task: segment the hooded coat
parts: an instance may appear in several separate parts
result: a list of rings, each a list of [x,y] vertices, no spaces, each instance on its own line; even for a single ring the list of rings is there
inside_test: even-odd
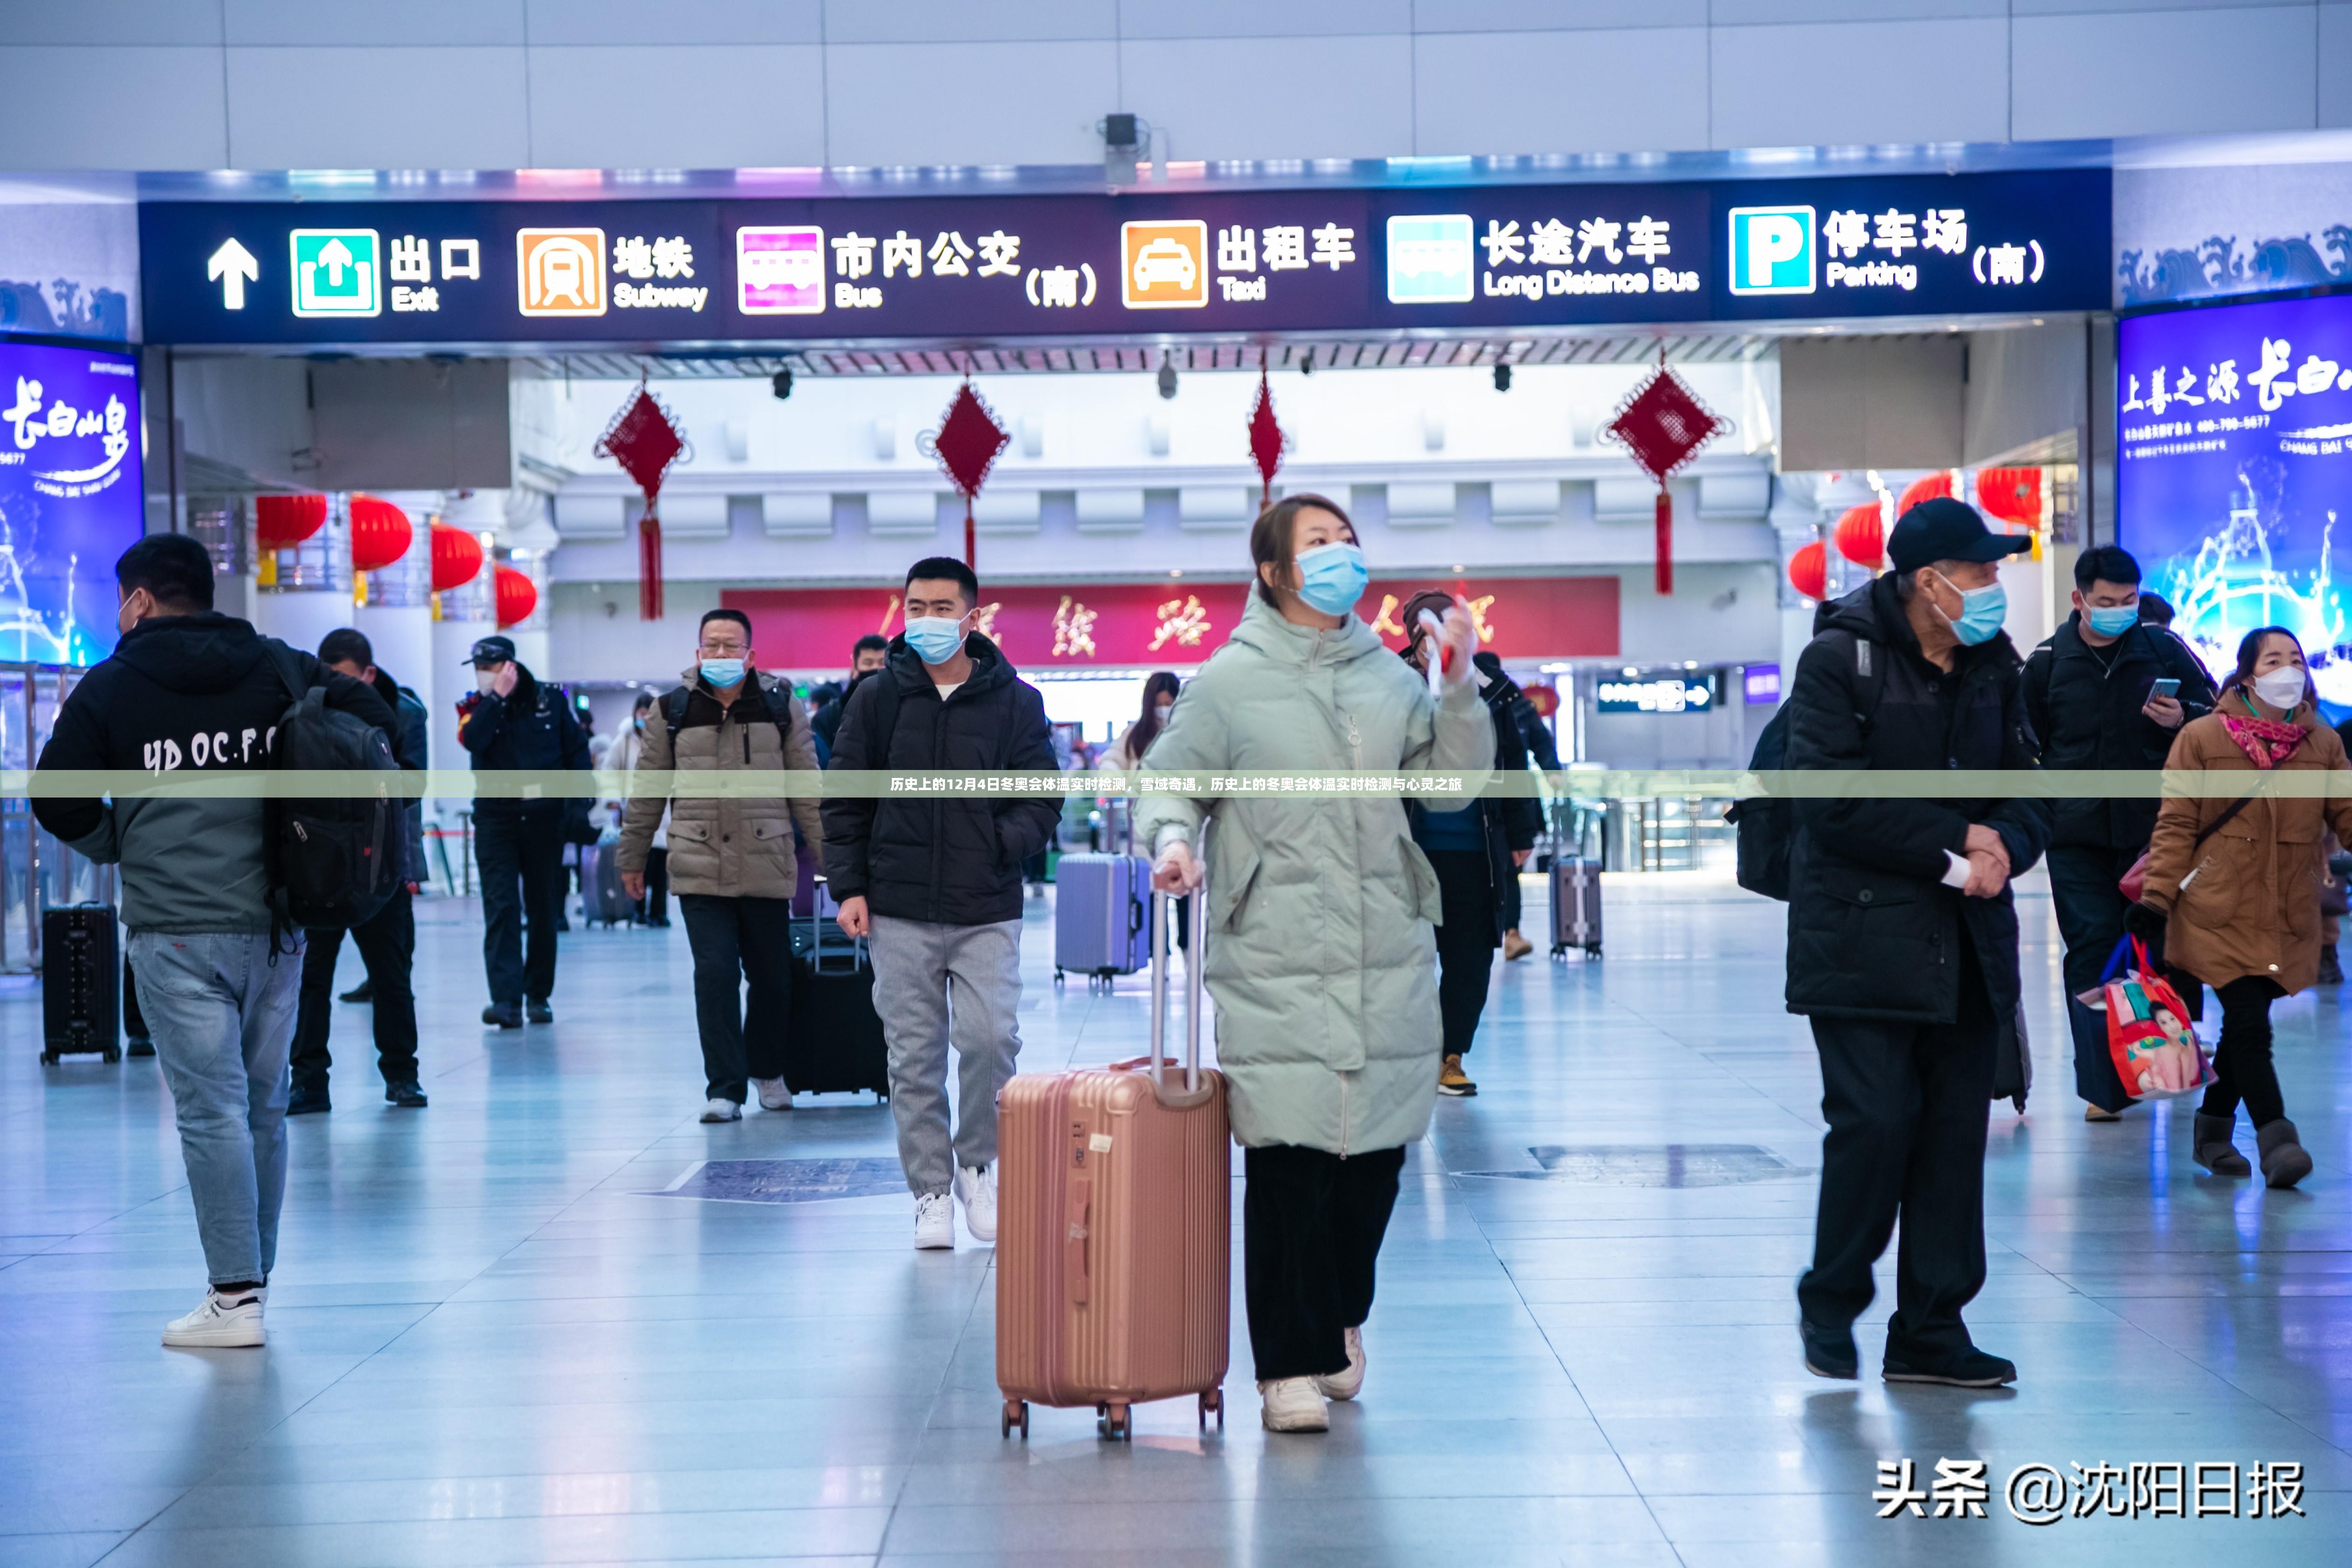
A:
[[[1436,992],[1433,926],[1441,918],[1438,879],[1410,835],[1403,802],[1391,791],[1339,797],[1219,795],[1209,774],[1237,770],[1327,773],[1461,770],[1468,791],[1480,789],[1495,758],[1495,726],[1473,683],[1450,689],[1443,701],[1356,616],[1328,632],[1291,623],[1253,592],[1238,627],[1184,689],[1148,757],[1149,774],[1186,774],[1141,797],[1138,834],[1157,853],[1174,841],[1197,842],[1207,821],[1207,987],[1215,1000],[1217,1065],[1228,1078],[1231,1126],[1244,1146],[1299,1145],[1342,1155],[1399,1147],[1423,1135],[1435,1097],[1441,1027]]]
[[[2231,805],[2230,795],[2171,795],[2161,801],[2144,878],[2142,903],[2166,916],[2165,961],[2216,987],[2249,974],[2271,978],[2291,995],[2315,984],[2319,963],[2324,826],[2334,829],[2339,840],[2352,843],[2352,798],[2264,792],[2198,842]],[[2219,713],[2250,713],[2235,692],[2223,696],[2215,712],[2184,725],[2165,765],[2179,772],[2252,773],[2253,763],[2229,735]],[[2303,744],[2272,772],[2298,774],[2352,768],[2338,735],[2317,721],[2307,704],[2294,720],[2307,733]]]
[[[291,652],[309,686],[324,686],[327,704],[379,727],[404,758],[409,752],[394,712],[373,688],[259,635],[244,620],[208,612],[142,619],[68,693],[37,763],[38,770],[117,770],[158,775],[185,770],[207,773],[267,771],[274,726],[295,700],[271,649]],[[266,804],[257,794],[249,797],[35,798],[35,817],[61,841],[95,861],[121,865],[122,920],[131,930],[183,933],[265,932],[271,930]]]

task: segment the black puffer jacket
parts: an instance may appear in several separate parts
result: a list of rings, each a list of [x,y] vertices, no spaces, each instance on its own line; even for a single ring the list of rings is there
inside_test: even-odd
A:
[[[2046,847],[2051,827],[2047,804],[2033,798],[1918,798],[1860,787],[1848,796],[1796,800],[1787,955],[1787,1005],[1791,1013],[1947,1024],[1958,1019],[1962,922],[1983,971],[1994,1016],[2011,1027],[2020,994],[2017,920],[2010,888],[1994,898],[1971,898],[1942,883],[1949,853],[1964,854],[1969,826],[1985,824],[2002,835],[2014,877],[2029,868]],[[1788,700],[1788,766],[1793,770],[1990,770],[2035,767],[2038,749],[2024,712],[2019,659],[2005,634],[1958,653],[1949,674],[1922,657],[1889,575],[1822,607]],[[1865,674],[1860,645],[1866,644],[1876,671]]]
[[[2026,711],[2041,744],[2042,767],[2054,770],[2161,770],[2180,729],[2166,730],[2142,714],[2153,679],[2178,679],[2185,724],[2211,711],[2216,694],[2210,675],[2184,643],[2169,630],[2143,622],[2122,635],[2106,662],[2082,640],[2077,613],[2028,657],[2023,676]],[[2138,850],[2149,844],[2160,801],[2148,797],[2053,799],[2055,845]]]
[[[1059,794],[1004,797],[827,798],[823,805],[824,863],[835,898],[866,897],[871,914],[946,924],[976,926],[1023,917],[1022,861],[1046,845],[1060,817]],[[1041,698],[989,639],[974,632],[965,645],[974,665],[970,678],[943,702],[921,661],[899,636],[891,640],[886,669],[858,683],[845,704],[830,768],[911,773],[940,770],[1053,773],[1056,763]],[[896,694],[895,705],[886,700],[885,684]]]

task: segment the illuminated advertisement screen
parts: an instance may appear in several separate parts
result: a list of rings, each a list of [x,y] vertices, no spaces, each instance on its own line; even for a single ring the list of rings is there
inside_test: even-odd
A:
[[[88,666],[106,658],[116,642],[112,564],[144,529],[136,363],[131,353],[0,339],[0,660]]]

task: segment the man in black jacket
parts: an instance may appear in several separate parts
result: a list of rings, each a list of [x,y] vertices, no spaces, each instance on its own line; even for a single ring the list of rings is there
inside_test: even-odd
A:
[[[2216,697],[2211,679],[2190,650],[2170,631],[2143,619],[2140,566],[2127,552],[2112,544],[2084,551],[2074,564],[2074,614],[2027,658],[2023,680],[2026,709],[2047,769],[2153,773],[2161,768],[2184,721],[2210,713]],[[2117,881],[2148,846],[2158,809],[2156,797],[2055,798],[2048,870],[2064,953],[2063,972],[2074,1047],[2076,1089],[2090,1121],[2115,1121],[2130,1101],[2107,1054],[2105,1016],[2074,999],[2094,986],[2123,932],[2126,903]],[[2169,693],[2155,689],[2158,680],[2173,683]]]
[[[569,798],[522,799],[478,796],[474,808],[476,859],[481,875],[485,963],[491,999],[482,1021],[506,1029],[523,1026],[526,1004],[531,1023],[552,1023],[551,1002],[566,882],[562,861],[568,818],[580,815]],[[587,771],[592,767],[586,739],[562,690],[539,681],[518,659],[511,639],[496,635],[477,640],[467,661],[475,670],[478,690],[459,701],[460,738],[476,771]],[[527,915],[528,956],[524,956],[522,930]]]
[[[1541,825],[1540,811],[1533,798],[1488,795],[1456,811],[1434,812],[1408,796],[1409,828],[1438,878],[1443,918],[1436,928],[1442,1038],[1437,1091],[1451,1098],[1475,1096],[1478,1088],[1463,1068],[1490,987],[1495,953],[1502,933],[1517,924],[1517,875],[1531,853]],[[1473,656],[1496,735],[1496,768],[1504,779],[1527,771],[1528,755],[1511,705],[1525,699],[1492,654]],[[1454,604],[1453,595],[1432,589],[1412,596],[1402,614],[1410,641],[1402,657],[1425,673],[1430,635],[1419,621],[1423,610],[1441,616]]]
[[[146,1024],[172,1097],[211,1288],[201,1305],[163,1330],[167,1346],[226,1347],[264,1345],[263,1308],[285,1185],[288,1055],[299,972],[277,927],[268,815],[258,788],[249,795],[34,798],[33,812],[43,827],[90,859],[121,865],[121,910]],[[152,776],[258,773],[269,768],[275,728],[300,691],[323,686],[326,703],[396,735],[394,717],[374,690],[256,632],[247,622],[214,613],[212,562],[203,545],[184,535],[152,534],[133,544],[117,563],[121,641],[68,695],[37,767]]]
[[[831,748],[835,742],[849,695],[864,679],[884,668],[890,644],[889,639],[877,634],[861,635],[853,647],[853,666],[848,680],[835,689],[835,694],[817,705],[810,718],[811,730],[821,745],[820,766],[829,759]]]
[[[2046,807],[2033,797],[1927,799],[1864,780],[1846,797],[1796,801],[1789,921],[1787,1006],[1811,1017],[1823,1078],[1824,1141],[1813,1264],[1797,1286],[1806,1365],[1823,1377],[1859,1375],[1852,1324],[1874,1297],[1872,1269],[1899,1216],[1898,1307],[1888,1326],[1885,1378],[1989,1387],[2015,1380],[2014,1365],[1974,1348],[1959,1313],[1985,1279],[1981,1167],[1998,1053],[2018,1048],[2018,923],[2008,884],[2042,851],[2050,831]],[[1843,771],[2030,769],[2036,762],[2014,648],[2000,629],[2005,608],[1995,563],[2030,542],[1990,533],[1973,509],[1946,497],[1906,511],[1888,541],[1893,573],[1824,607],[1789,696],[1788,767]]]
[[[1016,1061],[1023,859],[1045,845],[1060,818],[1057,794],[998,797],[865,798],[829,795],[823,805],[824,860],[845,933],[870,939],[877,1006],[885,1027],[899,1154],[916,1205],[916,1247],[953,1247],[951,1184],[974,1239],[992,1240],[995,1226],[996,1097]],[[1042,700],[990,639],[971,628],[980,602],[977,578],[963,563],[940,556],[916,563],[905,584],[906,631],[889,644],[885,668],[860,682],[848,700],[830,763],[834,769],[1051,773],[1056,770]],[[951,1141],[945,1083],[950,1038],[961,1060],[957,1124]]]
[[[413,896],[424,872],[421,854],[404,832],[402,878],[383,910],[349,930],[367,973],[374,1037],[386,1101],[403,1108],[424,1108],[428,1102],[419,1082],[417,1024],[412,983],[415,934]],[[323,1113],[331,1110],[329,1039],[331,1025],[334,972],[345,932],[341,927],[308,930],[291,1062],[292,1089],[288,1115]],[[423,705],[375,665],[369,639],[354,628],[340,628],[328,634],[320,646],[319,661],[328,668],[367,684],[395,710],[400,723],[394,742],[394,758],[404,769],[422,771],[427,767],[426,718]]]

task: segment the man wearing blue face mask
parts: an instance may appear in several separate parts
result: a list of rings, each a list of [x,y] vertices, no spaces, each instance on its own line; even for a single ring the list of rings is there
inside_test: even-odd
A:
[[[652,837],[668,811],[667,876],[678,897],[693,957],[696,1011],[706,1070],[705,1123],[736,1122],[752,1089],[767,1111],[790,1110],[793,1101],[784,1069],[791,973],[790,903],[798,878],[793,824],[813,847],[823,837],[816,799],[811,797],[632,794],[615,853],[625,891],[633,900],[644,898]],[[695,662],[647,718],[635,770],[655,774],[785,770],[812,774],[818,768],[809,719],[792,686],[755,668],[750,617],[741,610],[719,607],[702,616]]]
[[[995,1234],[996,1094],[1013,1073],[1017,1054],[1024,859],[1043,848],[1060,819],[1059,795],[876,798],[838,794],[824,801],[824,858],[845,933],[868,939],[902,1165],[915,1201],[915,1247],[953,1247],[953,1205],[960,1200],[972,1239],[992,1242]],[[1058,770],[1040,694],[980,630],[980,584],[966,563],[937,556],[915,563],[904,585],[905,632],[888,644],[883,668],[851,690],[832,750],[831,769],[912,773],[948,770],[1051,774]],[[946,1086],[950,1044],[961,1060],[952,1133]]]
[[[2000,626],[2006,608],[1996,563],[2030,546],[2027,537],[1991,534],[1971,507],[1944,497],[1906,511],[1887,541],[1892,573],[1822,608],[1788,697],[1787,768],[1840,771],[1857,777],[1845,796],[1794,801],[1786,1005],[1810,1019],[1820,1058],[1826,1122],[1813,1263],[1797,1286],[1805,1364],[1825,1378],[1860,1374],[1852,1325],[1874,1297],[1873,1268],[1900,1218],[1897,1307],[1889,1323],[1882,1372],[1885,1379],[1990,1387],[2015,1381],[2016,1367],[1975,1347],[1959,1314],[1985,1282],[1982,1175],[1990,1099],[2023,1093],[2017,920],[2008,883],[2042,852],[2050,833],[2047,805],[2033,797],[1924,797],[1892,781],[1874,789],[1871,773],[2032,769],[2037,756],[2021,691],[2021,661]]]
[[[2183,722],[2210,713],[2216,697],[2211,679],[2192,652],[2165,627],[2142,621],[2141,567],[2126,551],[2110,544],[2085,550],[2074,563],[2074,614],[2026,660],[2025,702],[2047,770],[2160,771]],[[2063,977],[2074,1047],[2076,1090],[2089,1121],[2116,1121],[2129,1101],[2108,1053],[2104,1016],[2073,999],[2095,984],[2123,931],[2127,905],[2117,882],[2150,843],[2160,803],[2153,796],[2058,799],[2052,800],[2054,830],[2047,861],[2053,903],[2064,947]],[[2184,998],[2200,998],[2204,987],[2192,982],[2180,987]]]

